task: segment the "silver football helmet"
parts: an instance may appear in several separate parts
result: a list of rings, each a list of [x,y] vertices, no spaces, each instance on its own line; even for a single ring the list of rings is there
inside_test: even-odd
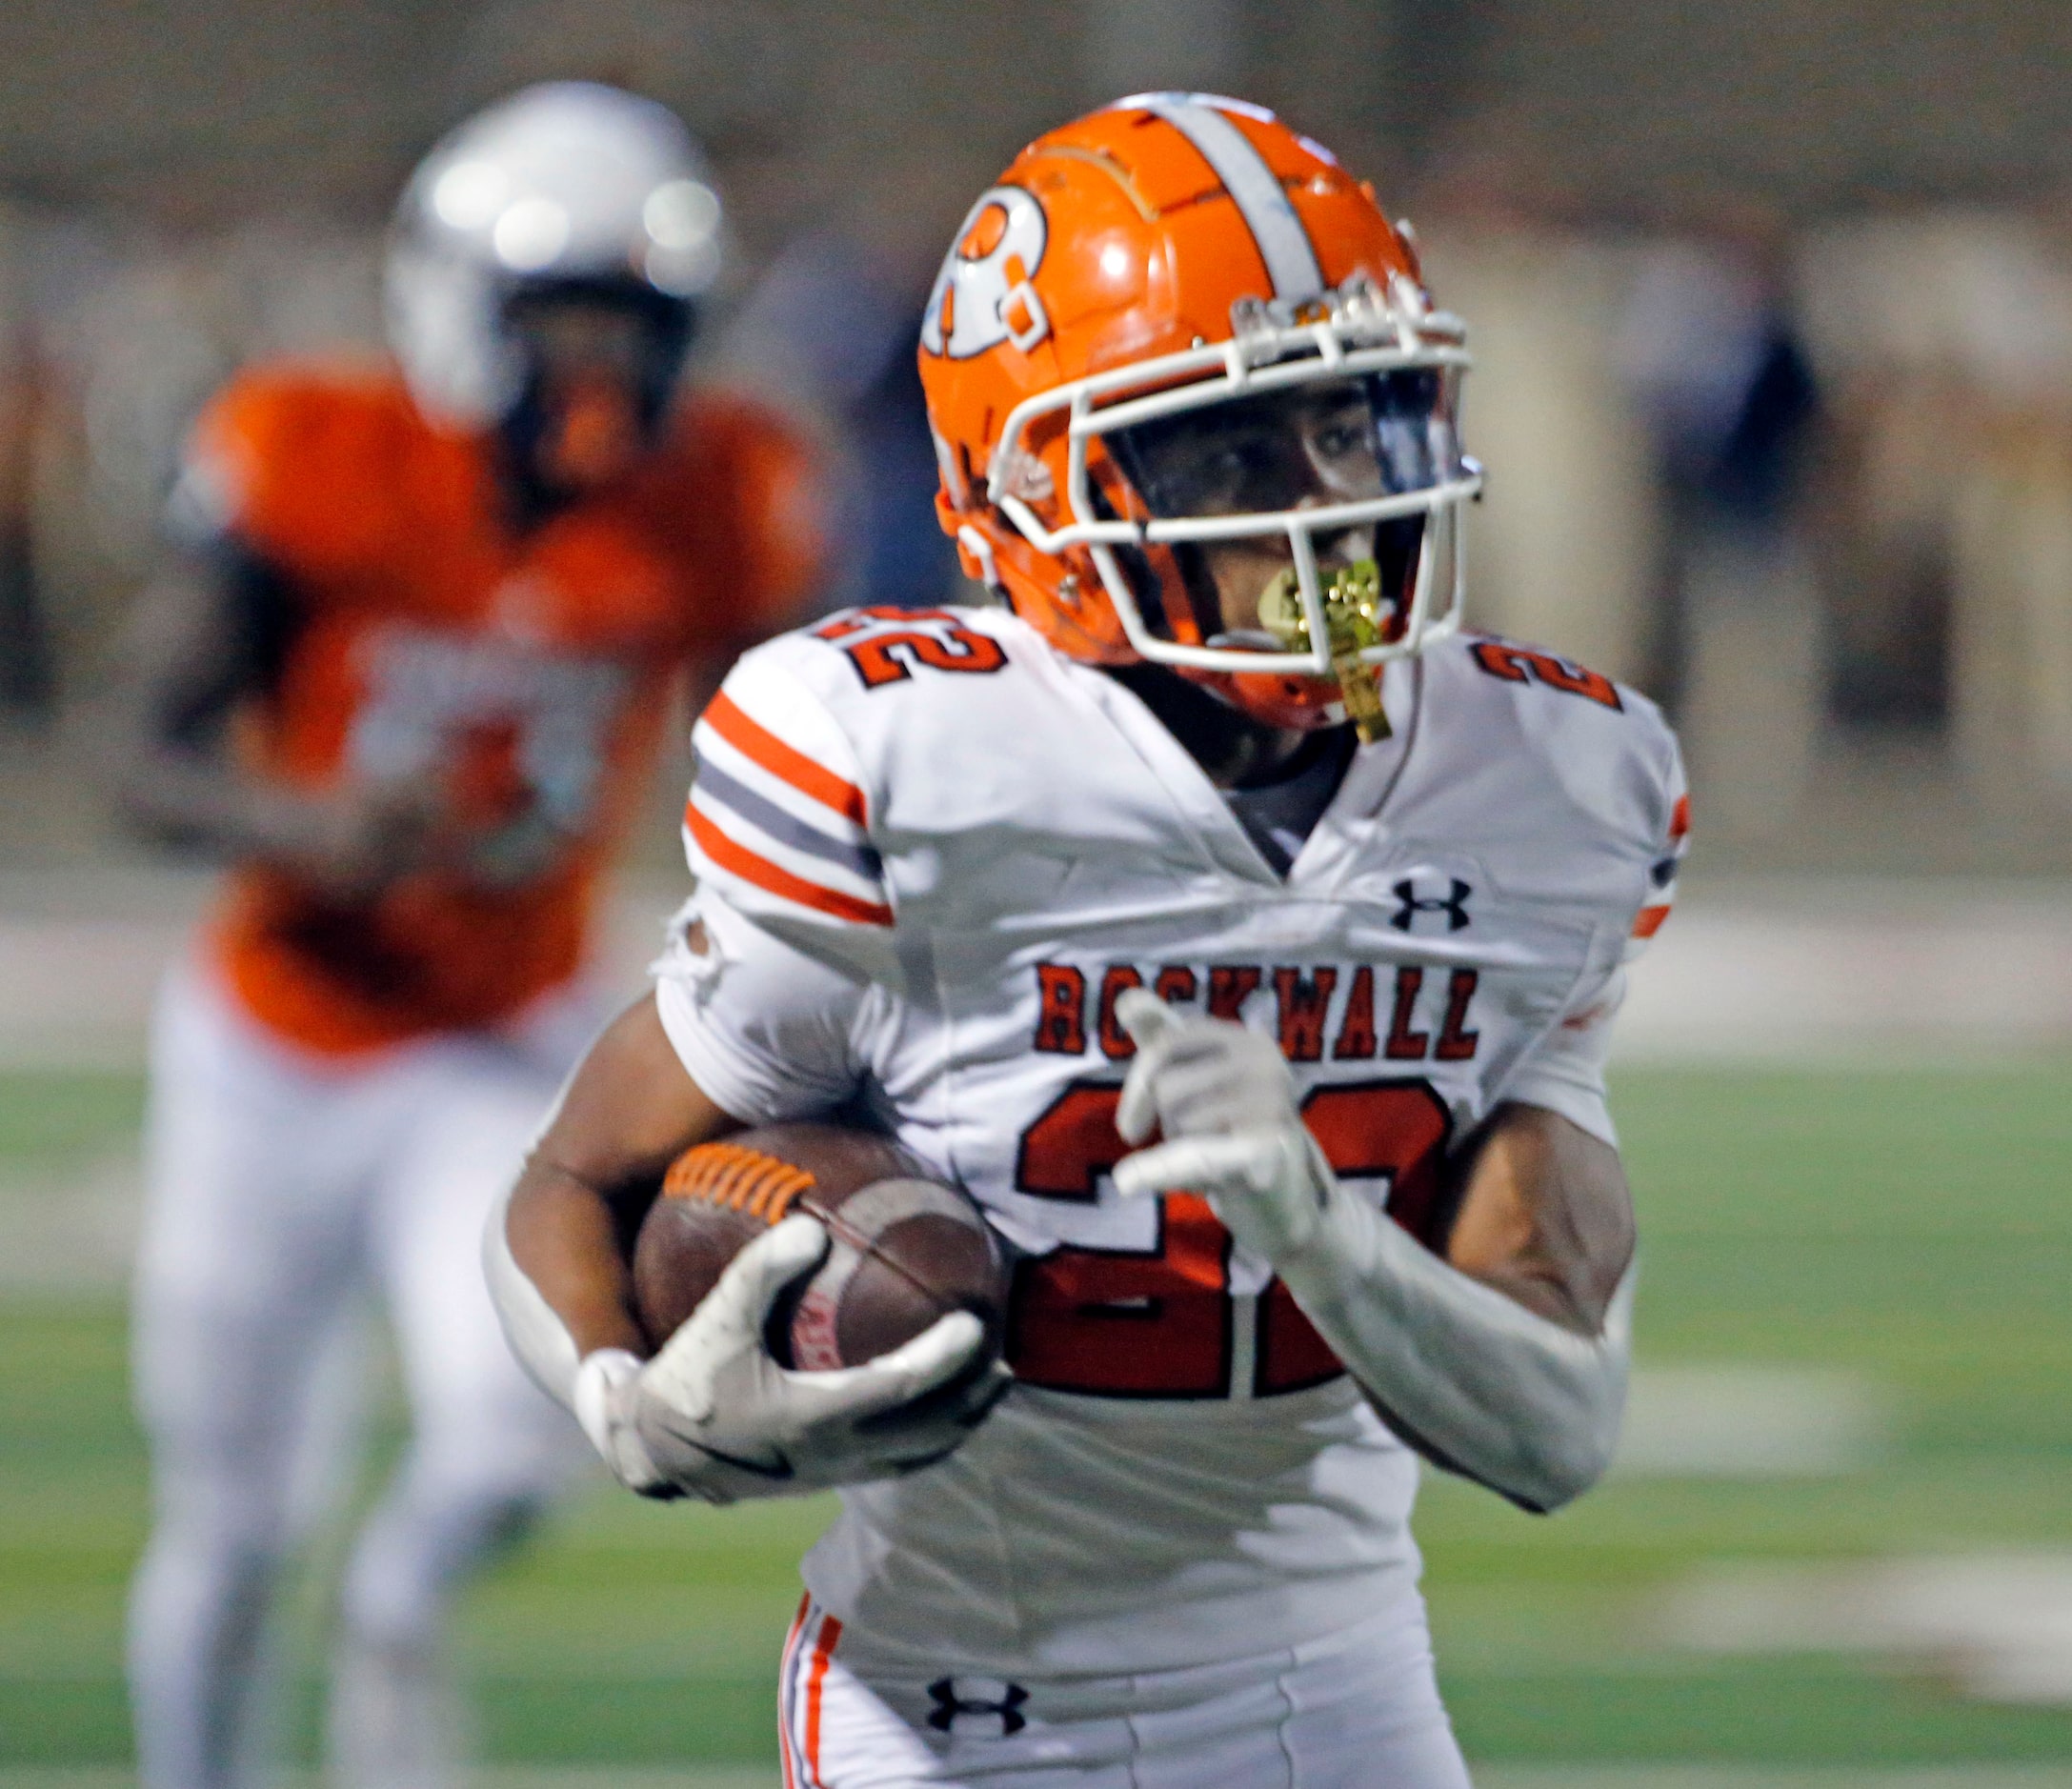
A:
[[[493,426],[517,402],[526,374],[520,352],[506,326],[506,308],[519,292],[558,288],[615,292],[682,313],[674,356],[679,361],[696,300],[714,285],[721,259],[721,205],[704,157],[682,122],[664,106],[601,84],[559,81],[529,87],[475,114],[443,138],[419,165],[400,199],[392,229],[385,281],[389,334],[413,395],[428,414],[461,428]]]

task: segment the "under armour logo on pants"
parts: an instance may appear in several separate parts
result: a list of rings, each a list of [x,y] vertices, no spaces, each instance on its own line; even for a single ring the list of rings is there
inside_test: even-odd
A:
[[[926,1719],[929,1726],[940,1732],[956,1732],[968,1718],[985,1718],[998,1721],[1000,1738],[1013,1737],[1028,1724],[1020,1709],[1029,1698],[1024,1686],[1003,1680],[981,1678],[942,1678],[928,1686],[928,1693],[935,1705]]]

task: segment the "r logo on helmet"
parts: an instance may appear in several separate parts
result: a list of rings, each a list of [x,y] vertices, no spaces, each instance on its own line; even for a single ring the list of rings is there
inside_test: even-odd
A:
[[[1002,185],[986,191],[968,213],[930,295],[920,336],[925,351],[957,360],[972,358],[1008,341],[1026,353],[1049,333],[1049,320],[1031,282],[1043,258],[1049,229],[1041,204],[1023,188]]]

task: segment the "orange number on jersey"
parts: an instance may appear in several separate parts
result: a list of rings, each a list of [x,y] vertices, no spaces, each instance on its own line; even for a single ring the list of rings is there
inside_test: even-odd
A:
[[[1546,653],[1493,640],[1482,640],[1474,647],[1474,655],[1480,668],[1490,674],[1511,682],[1536,682],[1559,691],[1578,694],[1616,711],[1623,711],[1615,684],[1602,675]]]
[[[874,606],[835,619],[815,631],[816,636],[842,646],[867,688],[874,689],[911,678],[913,663],[947,673],[992,673],[1006,666],[1005,653],[993,638],[964,627],[942,610],[907,611]],[[890,621],[905,624],[887,628],[873,625]]]
[[[1176,1193],[1159,1199],[1157,1245],[1149,1253],[1067,1247],[1023,1260],[1017,1267],[1010,1315],[1007,1357],[1020,1379],[1053,1389],[1113,1397],[1205,1397],[1228,1396],[1233,1365],[1233,1304],[1229,1289],[1230,1236],[1202,1197]],[[1446,1106],[1425,1080],[1396,1080],[1319,1088],[1304,1102],[1303,1117],[1339,1174],[1391,1178],[1390,1215],[1428,1240],[1438,1202],[1439,1166],[1452,1123]],[[1017,1160],[1016,1188],[1033,1196],[1084,1204],[1096,1197],[1096,1179],[1129,1152],[1113,1126],[1119,1088],[1082,1081],[1069,1086],[1023,1136]],[[1253,1393],[1271,1396],[1322,1382],[1343,1370],[1277,1278],[1258,1300]]]

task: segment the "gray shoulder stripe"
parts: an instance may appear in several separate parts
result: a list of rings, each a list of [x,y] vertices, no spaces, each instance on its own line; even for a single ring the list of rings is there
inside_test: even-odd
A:
[[[1321,295],[1323,277],[1308,234],[1280,182],[1247,138],[1223,113],[1192,93],[1149,94],[1137,102],[1181,131],[1203,156],[1237,206],[1257,245],[1275,289],[1270,297],[1299,302]]]
[[[694,781],[705,794],[791,847],[840,867],[869,881],[882,881],[883,867],[879,854],[868,844],[855,844],[827,835],[728,774],[708,759],[700,758]]]

